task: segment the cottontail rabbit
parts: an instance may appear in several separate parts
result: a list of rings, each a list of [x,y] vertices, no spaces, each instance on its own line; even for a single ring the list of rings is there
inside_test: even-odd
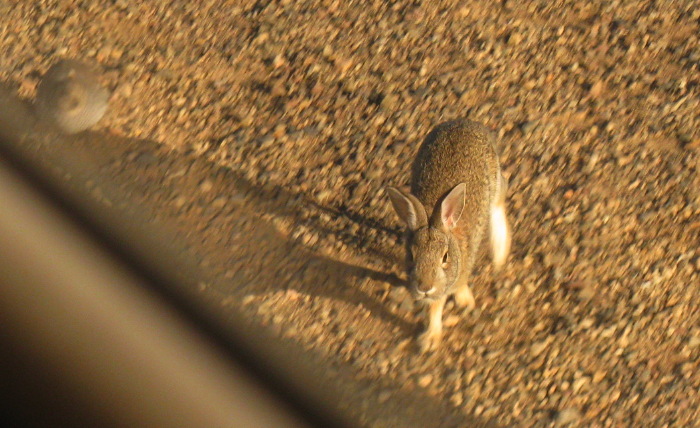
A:
[[[412,168],[411,194],[388,186],[387,193],[397,214],[408,226],[406,245],[406,267],[409,278],[409,286],[416,299],[429,303],[429,320],[427,328],[418,339],[422,351],[432,350],[439,344],[442,331],[442,312],[447,297],[453,294],[458,305],[474,308],[475,302],[468,282],[485,230],[489,226],[491,247],[494,266],[499,269],[505,262],[510,248],[510,232],[506,217],[505,200],[507,184],[501,172],[493,134],[481,124],[466,120],[455,120],[438,125],[426,137],[418,152]]]
[[[52,66],[43,77],[37,89],[35,104],[36,115],[39,120],[49,123],[66,133],[71,134],[83,131],[89,128],[99,121],[106,111],[108,105],[109,93],[99,82],[97,75],[91,68],[84,64],[75,60],[63,59]]]

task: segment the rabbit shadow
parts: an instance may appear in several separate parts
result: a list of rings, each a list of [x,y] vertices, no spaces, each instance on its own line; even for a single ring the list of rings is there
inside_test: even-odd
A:
[[[252,250],[233,235],[224,232],[224,241],[216,255],[218,259],[224,254],[231,253],[225,259],[237,258],[237,267],[220,259],[220,266],[227,266],[226,274],[231,277],[231,269],[246,278],[247,282],[257,284],[254,290],[245,290],[257,294],[281,289],[293,289],[303,294],[343,301],[349,305],[365,307],[382,320],[398,327],[406,335],[414,335],[416,326],[392,312],[377,294],[382,291],[367,285],[368,280],[387,284],[391,287],[405,287],[405,282],[395,274],[365,266],[355,260],[344,260],[334,255],[325,254],[306,244],[283,227],[273,227],[274,222],[286,223],[292,227],[301,222],[304,207],[316,207],[303,195],[292,193],[278,185],[272,184],[261,186],[254,184],[239,172],[210,163],[202,168],[210,174],[214,194],[234,191],[234,198],[243,199],[243,203],[232,211],[213,217],[208,226],[212,238],[221,239],[222,231],[231,231],[244,217],[254,223],[254,227],[247,228],[250,235],[244,241],[265,243],[265,253],[266,263],[256,263],[256,254],[260,249]],[[305,221],[305,225],[317,236],[325,237],[332,236],[349,246],[354,240],[316,222]],[[232,281],[221,285],[230,293],[240,292]],[[374,251],[371,256],[378,256],[393,262],[392,256]]]

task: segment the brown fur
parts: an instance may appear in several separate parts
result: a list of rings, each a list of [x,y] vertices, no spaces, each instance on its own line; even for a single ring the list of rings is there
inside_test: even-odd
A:
[[[460,285],[466,282],[473,269],[474,262],[488,223],[489,213],[489,206],[494,189],[494,178],[500,173],[499,163],[494,144],[494,136],[487,128],[480,124],[469,120],[455,120],[438,125],[426,137],[418,151],[412,170],[411,191],[431,214],[430,225],[441,229],[439,204],[449,191],[461,182],[466,183],[465,201],[464,210],[457,225],[452,232],[460,243],[461,255],[460,274],[456,284]]]

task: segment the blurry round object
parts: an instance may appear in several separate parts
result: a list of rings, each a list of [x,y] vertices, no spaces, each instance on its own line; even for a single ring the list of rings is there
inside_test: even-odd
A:
[[[64,132],[71,134],[80,132],[89,128],[98,122],[106,111],[108,105],[109,91],[100,84],[97,74],[88,66],[78,61],[63,59],[52,66],[44,76],[38,87],[35,105],[38,118],[43,121],[48,121]]]

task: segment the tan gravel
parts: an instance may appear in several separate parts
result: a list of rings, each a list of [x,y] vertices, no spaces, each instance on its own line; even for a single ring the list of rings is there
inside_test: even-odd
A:
[[[198,194],[189,189],[158,196],[159,216],[173,223],[204,265],[221,274],[222,284],[201,290],[216,306],[243,308],[252,318],[326,359],[332,366],[349,368],[355,379],[378,388],[378,399],[364,404],[379,407],[397,391],[422,390],[468,420],[491,421],[504,426],[694,426],[699,418],[700,290],[700,177],[700,8],[696,2],[572,1],[433,2],[428,6],[406,1],[147,2],[12,1],[0,3],[1,77],[25,97],[33,97],[40,76],[58,56],[74,57],[100,63],[113,94],[110,111],[95,129],[99,133],[157,141],[161,149],[116,157],[114,168],[149,176],[149,165],[172,151],[211,165],[211,178],[203,171]],[[400,226],[380,188],[407,183],[410,162],[423,136],[440,121],[466,116],[492,127],[500,137],[501,161],[510,180],[509,208],[514,237],[510,263],[496,275],[480,264],[472,282],[478,308],[469,314],[447,304],[444,347],[434,355],[421,356],[412,345],[418,310],[390,274],[401,274]],[[367,426],[397,426],[380,414],[355,408]],[[153,193],[169,176],[165,173],[152,181]],[[240,225],[270,224],[275,233]],[[164,168],[173,178],[189,173]],[[436,426],[455,423],[434,419]],[[237,180],[222,178],[228,170]]]

